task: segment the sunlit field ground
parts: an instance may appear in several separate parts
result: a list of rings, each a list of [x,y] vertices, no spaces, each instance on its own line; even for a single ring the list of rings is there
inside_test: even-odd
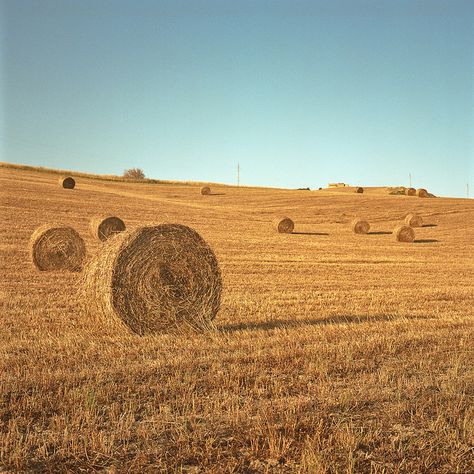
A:
[[[212,186],[213,196],[201,196],[197,185],[145,184],[77,178],[76,190],[62,190],[56,173],[0,168],[0,272],[0,467],[7,471],[203,472],[281,472],[466,473],[474,471],[474,200],[388,196],[384,188],[367,190],[364,194],[342,191],[300,191]],[[76,295],[80,274],[36,271],[29,260],[28,241],[36,226],[47,223],[71,224],[85,240],[90,255],[100,246],[88,232],[89,217],[105,213],[120,216],[130,228],[152,223],[175,222],[194,227],[214,249],[220,264],[224,285],[222,307],[215,321],[217,330],[202,334],[142,336],[120,334],[86,315]],[[416,243],[397,243],[389,232],[412,210],[422,214],[426,227],[416,229]],[[271,223],[273,215],[287,215],[295,221],[294,235],[276,234]],[[352,234],[349,223],[356,214],[372,223],[370,235]]]

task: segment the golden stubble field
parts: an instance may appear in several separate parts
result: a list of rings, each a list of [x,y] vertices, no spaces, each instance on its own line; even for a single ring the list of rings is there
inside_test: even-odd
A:
[[[171,184],[137,184],[78,178],[75,190],[60,189],[57,174],[1,167],[0,172],[1,209],[0,242],[1,281],[0,352],[0,470],[7,472],[229,472],[262,473],[285,472],[474,473],[474,200],[389,196],[377,189],[361,194],[333,191],[298,191],[212,186],[213,196],[200,196],[198,186]],[[99,246],[88,231],[89,217],[102,213],[119,215],[130,228],[149,223],[177,222],[193,227],[210,243],[219,259],[224,285],[222,307],[215,321],[217,331],[202,334],[146,336],[124,335],[86,316],[76,295],[80,274],[38,272],[32,267],[27,249],[32,230],[44,223],[65,223],[79,230],[91,255]],[[427,226],[416,230],[416,244],[397,243],[389,233],[410,210],[421,213]],[[284,213],[295,220],[295,234],[279,236],[270,225],[274,215]],[[356,214],[366,218],[372,224],[371,235],[353,235],[349,223]]]

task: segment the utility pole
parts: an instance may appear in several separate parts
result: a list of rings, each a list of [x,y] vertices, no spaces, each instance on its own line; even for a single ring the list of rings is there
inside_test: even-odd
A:
[[[409,186],[411,189],[412,185],[412,182],[411,173],[409,173]]]
[[[238,162],[237,171],[237,186],[240,186],[240,165]]]
[[[466,183],[466,193],[468,199],[469,197],[469,183]]]

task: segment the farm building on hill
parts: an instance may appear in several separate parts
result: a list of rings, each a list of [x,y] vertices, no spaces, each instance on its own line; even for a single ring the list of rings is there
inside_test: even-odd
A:
[[[337,188],[349,186],[347,184],[343,183],[329,183],[328,186],[330,188]]]

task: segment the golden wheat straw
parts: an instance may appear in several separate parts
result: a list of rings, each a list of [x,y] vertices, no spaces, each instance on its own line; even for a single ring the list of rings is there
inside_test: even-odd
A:
[[[216,257],[210,247],[197,232],[186,226],[178,224],[163,224],[158,226],[142,227],[132,231],[126,231],[107,241],[99,249],[97,254],[87,263],[83,280],[83,298],[90,310],[108,324],[119,322],[140,335],[167,331],[185,325],[198,329],[208,328],[219,308],[222,288],[221,275]]]
[[[82,269],[83,263],[86,253],[85,243],[79,234],[73,228],[65,226],[59,226],[43,225],[35,230],[32,235],[30,241],[30,252],[33,263],[38,270],[45,271],[59,270],[78,271]]]

